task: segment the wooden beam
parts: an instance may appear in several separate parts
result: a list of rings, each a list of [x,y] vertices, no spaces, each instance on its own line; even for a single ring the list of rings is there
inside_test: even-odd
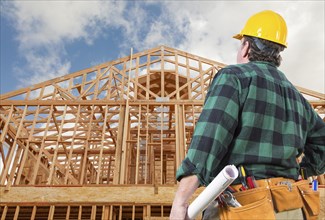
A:
[[[17,140],[18,136],[19,138],[20,133],[23,128],[22,123],[22,119],[21,122],[19,124],[17,132],[15,138],[14,143],[10,146],[8,155],[7,156],[4,166],[4,168],[2,171],[0,180],[0,184],[5,184],[6,178],[7,180],[7,175],[10,168],[10,166],[14,153],[15,149],[16,151],[18,147],[16,146]],[[24,118],[27,110],[27,106],[25,106],[24,112],[22,116],[22,118]],[[2,135],[4,135],[4,137],[7,133],[6,129],[4,129],[3,128]],[[8,128],[7,124],[8,125],[11,118],[8,118],[8,120],[6,123],[5,128],[6,128],[7,125],[7,130]],[[13,105],[10,111],[10,114],[13,114],[12,113]],[[1,143],[3,142],[2,140]]]
[[[116,149],[115,154],[115,170],[113,183],[117,185],[120,181],[121,166],[122,154],[122,147],[123,137],[124,125],[126,118],[126,113],[125,106],[120,106],[120,111],[119,118],[120,120],[118,128],[118,132]]]
[[[27,105],[30,106],[52,106],[50,105],[57,106],[62,106],[66,105],[71,106],[79,106],[77,105],[86,106],[93,106],[91,105],[99,106],[103,106],[107,105],[110,106],[125,105],[127,101],[123,100],[116,101],[106,100],[77,100],[72,102],[71,100],[1,100],[1,106],[12,106],[10,105],[19,106]],[[167,102],[163,102],[164,105],[185,104],[191,104],[202,105],[204,101],[205,100],[170,100]],[[161,103],[163,103],[155,100],[151,100],[147,99],[149,100],[131,100],[129,101],[130,105],[136,105],[143,104],[156,105]],[[150,95],[156,96],[158,96],[153,93]],[[184,86],[183,86],[179,89],[183,89]]]
[[[97,84],[98,84],[98,83],[103,76],[105,74],[109,71],[112,66],[108,66],[105,71],[103,71],[100,75],[99,72],[100,74],[100,69],[97,70],[98,75],[97,75],[95,80],[93,80],[93,82],[88,87],[78,98],[78,100],[82,99],[85,95],[86,97],[87,92],[91,89]]]
[[[141,119],[141,113],[142,107],[143,106],[139,105],[139,112],[137,133],[137,141],[136,156],[136,160],[135,177],[135,184],[138,184],[139,182],[139,167],[140,151],[140,135]]]
[[[2,132],[0,136],[0,142],[3,143],[9,127],[10,122],[12,118],[12,115],[14,110],[14,106],[12,106],[11,105],[10,110],[6,119],[5,120],[5,124],[2,130]]]
[[[325,100],[325,94],[321,93],[311,90],[298,86],[295,86],[301,93],[317,98],[324,100]]]
[[[36,215],[37,207],[38,206],[33,206],[31,218],[31,220],[34,220]]]
[[[46,205],[61,204],[61,205],[74,203],[74,205],[83,204],[121,204],[125,203],[130,204],[171,204],[174,198],[177,186],[163,186],[141,185],[133,186],[135,185],[116,185],[106,186],[100,185],[102,186],[46,186],[42,187],[38,186],[37,187],[31,186],[13,186],[11,191],[6,191],[4,186],[0,186],[0,194],[1,196],[0,205]],[[193,200],[204,188],[202,187],[197,190],[191,200]]]
[[[33,172],[32,172],[30,184],[35,184],[36,179],[38,175],[38,171],[41,161],[43,151],[45,151],[44,148],[44,141],[43,141],[40,148],[35,165],[33,167]],[[51,121],[52,113],[54,108],[55,107],[51,106],[49,116],[45,125],[44,133],[44,137],[46,137],[49,127]],[[36,119],[37,118],[33,119],[36,120]],[[29,134],[32,135],[32,134],[33,133]],[[34,129],[34,126],[33,127]]]
[[[59,142],[61,138],[63,126],[64,126],[64,121],[66,117],[66,114],[67,106],[65,106],[63,115],[62,116],[61,124],[59,127],[56,121],[56,118],[52,111],[51,117],[52,115],[53,120],[58,131],[57,140],[55,145],[56,145],[52,159],[52,162],[50,166],[50,172],[48,177],[47,182],[48,185],[52,184],[53,175],[54,173],[55,167],[57,160],[57,154],[59,147]],[[62,145],[65,151],[66,149],[63,143]],[[68,155],[67,153],[66,151],[66,155]]]
[[[7,106],[14,105],[21,106],[25,105],[32,106],[39,106],[37,105],[44,106],[52,106],[50,105],[57,106],[62,106],[66,105],[71,106],[83,105],[87,106],[98,105],[106,105],[115,106],[119,104],[125,104],[125,100],[120,101],[102,100],[73,100],[73,102],[70,100],[1,100],[1,106]]]
[[[102,160],[104,148],[105,133],[106,133],[107,121],[108,115],[107,117],[108,111],[108,106],[105,107],[104,120],[102,129],[102,133],[100,149],[98,161],[98,167],[96,180],[96,184],[99,184],[100,182],[100,177],[102,177]]]
[[[15,212],[13,220],[14,218],[14,220],[18,220],[19,213],[20,209],[20,206],[17,206]]]
[[[8,208],[8,206],[5,206],[3,209],[1,217],[1,220],[5,220]]]

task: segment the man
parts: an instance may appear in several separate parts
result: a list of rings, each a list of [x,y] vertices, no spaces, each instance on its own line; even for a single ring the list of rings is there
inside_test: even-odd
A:
[[[217,73],[208,91],[202,112],[196,126],[188,152],[177,172],[177,178],[179,186],[174,199],[170,219],[186,219],[188,200],[199,186],[207,186],[226,165],[244,166],[246,173],[260,180],[282,177],[294,181],[298,180],[300,166],[307,170],[308,175],[319,175],[325,172],[325,124],[318,115],[278,68],[281,62],[280,52],[286,48],[287,27],[283,18],[277,13],[267,10],[253,15],[247,22],[243,30],[233,38],[241,40],[241,45],[238,51],[237,60],[238,65],[231,65],[224,68]],[[288,211],[276,213],[276,218],[302,218],[301,208]],[[305,156],[301,164],[297,164],[296,160],[303,152]],[[240,184],[238,179],[232,184],[236,185]]]

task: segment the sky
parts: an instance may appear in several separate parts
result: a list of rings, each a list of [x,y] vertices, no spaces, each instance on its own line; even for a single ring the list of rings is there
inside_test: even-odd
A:
[[[62,0],[44,1],[21,0],[17,1],[1,0],[0,4],[1,30],[1,60],[0,94],[2,94],[90,67],[105,62],[129,55],[132,47],[134,53],[162,45],[171,47],[227,64],[235,64],[239,41],[232,38],[235,34],[239,33],[250,16],[262,10],[272,10],[282,15],[287,22],[288,30],[288,48],[282,53],[283,61],[280,68],[294,85],[299,86],[319,92],[325,93],[324,49],[324,20],[325,0],[301,1],[265,1],[261,0],[249,1],[171,1],[91,1],[66,1]]]

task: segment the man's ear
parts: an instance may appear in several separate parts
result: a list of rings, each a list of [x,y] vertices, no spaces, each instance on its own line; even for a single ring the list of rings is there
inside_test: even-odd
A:
[[[248,58],[248,55],[250,47],[250,43],[247,41],[245,41],[244,45],[241,47],[243,47],[241,51],[242,53],[242,57],[244,58]]]

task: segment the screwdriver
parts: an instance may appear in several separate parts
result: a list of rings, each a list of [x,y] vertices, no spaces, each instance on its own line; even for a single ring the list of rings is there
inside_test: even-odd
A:
[[[242,165],[238,168],[239,174],[239,180],[241,181],[242,187],[241,189],[244,190],[248,189],[248,187],[246,181],[246,173],[244,168]]]

